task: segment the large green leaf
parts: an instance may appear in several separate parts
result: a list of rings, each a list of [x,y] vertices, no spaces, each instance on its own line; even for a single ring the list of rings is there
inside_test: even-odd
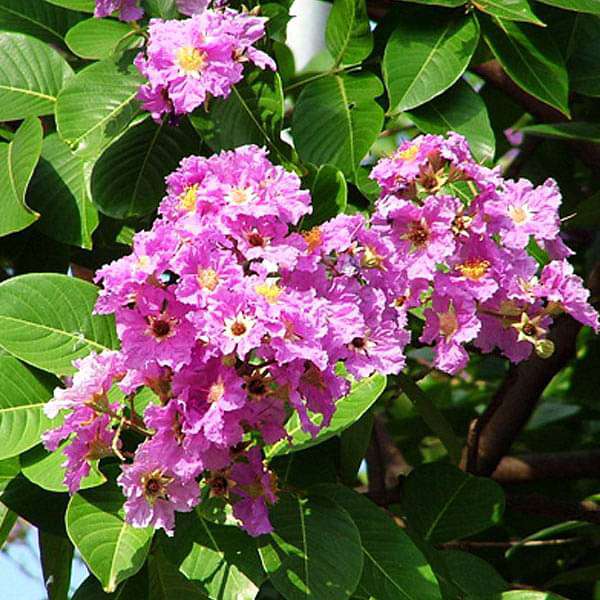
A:
[[[579,122],[566,122],[564,123],[544,124],[532,125],[521,128],[520,131],[528,135],[536,136],[553,139],[566,140],[582,140],[600,144],[600,125],[595,123]]]
[[[327,484],[314,487],[311,493],[322,495],[332,500],[346,510],[359,530],[363,554],[364,566],[361,580],[358,587],[358,593],[381,600],[434,600],[442,598],[436,578],[424,555],[405,532],[392,521],[391,517],[363,496],[343,486]]]
[[[480,10],[496,17],[509,20],[529,22],[538,25],[543,25],[543,23],[534,13],[528,0],[474,0],[473,5]]]
[[[21,471],[25,477],[40,487],[49,491],[60,492],[67,492],[69,488],[63,483],[66,469],[62,466],[67,459],[63,452],[68,442],[64,442],[55,452],[47,452],[40,444],[20,456]],[[101,485],[106,482],[106,477],[98,470],[97,461],[93,464],[89,476],[82,479],[80,489],[87,489]]]
[[[312,213],[302,220],[302,228],[307,229],[319,225],[345,211],[347,204],[347,185],[345,177],[338,169],[331,165],[323,165],[318,169],[313,169],[302,183],[310,189],[312,202]]]
[[[403,13],[397,26],[386,45],[383,61],[384,80],[388,91],[391,113],[396,113],[416,107],[437,96],[454,84],[464,72],[477,46],[479,38],[479,27],[476,20],[470,15],[463,15],[423,9],[414,9]]]
[[[49,43],[62,43],[67,30],[83,18],[82,14],[60,8],[49,4],[41,0],[0,0],[0,30],[18,32],[31,35]]]
[[[0,388],[0,459],[9,458],[15,456],[39,443],[41,435],[50,426],[51,422],[43,413],[44,404],[52,397],[53,390],[59,382],[47,373],[36,371],[28,367],[12,356],[5,354],[0,354],[0,378],[3,382]]]
[[[365,0],[335,0],[329,16],[326,28],[326,43],[336,66],[340,64],[352,64],[361,62],[370,54],[373,48],[373,38],[367,13]]]
[[[383,111],[375,100],[384,91],[381,81],[371,73],[330,75],[307,84],[301,92],[294,110],[292,128],[295,145],[301,158],[318,166],[329,162],[338,168],[347,176],[355,179],[358,165],[368,152],[380,131],[383,124]]]
[[[65,40],[68,47],[75,55],[88,59],[105,59],[110,57],[120,43],[126,44],[126,47],[132,47],[142,39],[138,36],[134,36],[134,30],[127,24],[117,20],[91,18],[78,23],[68,31]]]
[[[206,520],[196,512],[183,515],[178,519],[175,537],[163,543],[165,554],[179,566],[179,570],[189,579],[199,582],[207,591],[213,600],[228,600],[233,597],[237,600],[254,600],[264,576],[254,539],[237,527],[215,524]]]
[[[20,470],[20,463],[19,458],[16,456],[11,458],[0,461],[0,492],[4,491],[4,490],[13,479],[19,474]]]
[[[138,572],[145,562],[153,535],[153,528],[135,528],[124,521],[122,505],[124,501],[122,491],[115,485],[110,483],[98,488],[80,492],[72,497],[67,509],[66,517],[67,533],[92,572],[100,581],[104,590],[112,593],[119,583]]]
[[[34,222],[40,216],[25,204],[25,194],[31,178],[39,159],[42,147],[43,129],[39,119],[33,117],[24,121],[17,131],[12,141],[7,144],[0,144],[0,187],[2,194],[0,201],[0,236],[9,234],[24,229]]]
[[[540,2],[566,10],[588,13],[600,14],[600,0],[539,0]]]
[[[181,158],[197,151],[197,139],[190,127],[171,127],[165,123],[158,125],[149,119],[141,124],[131,128],[113,144],[106,149],[94,165],[91,177],[91,190],[94,203],[103,213],[115,218],[123,218],[145,215],[155,210],[163,196],[165,187],[164,178],[177,167]]]
[[[0,346],[13,355],[34,366],[60,375],[73,373],[72,360],[86,355],[91,351],[100,352],[108,348],[115,348],[118,344],[113,319],[105,316],[92,315],[98,289],[91,284],[65,275],[47,273],[43,274],[28,274],[12,278],[0,284]]]
[[[268,449],[266,453],[268,457],[298,451],[320,443],[340,433],[357,421],[373,404],[385,389],[387,381],[385,376],[377,374],[354,383],[349,394],[337,401],[336,409],[330,424],[326,427],[314,438],[302,429],[298,415],[295,413],[288,421],[286,428],[292,441],[291,445],[285,440],[279,441]],[[321,421],[321,416],[314,419],[317,424]]]
[[[483,17],[480,20],[485,38],[493,53],[511,78],[523,89],[542,101],[569,115],[568,98],[568,77],[563,58],[551,35],[545,30],[531,25],[500,19],[491,20]]]
[[[56,106],[56,118],[59,135],[73,149],[86,157],[94,157],[127,127],[137,112],[139,106],[135,98],[138,89],[143,80],[132,62],[133,54],[126,53],[118,59],[107,59],[88,66],[71,79],[59,95]]]
[[[278,74],[268,70],[263,71],[256,69],[247,74],[242,82],[233,87],[230,96],[226,99],[216,99],[212,101],[208,113],[202,107],[196,111],[191,119],[194,126],[199,132],[205,142],[214,150],[232,149],[245,144],[255,144],[268,147],[271,151],[282,144],[279,140],[284,114],[283,94],[281,80]]]
[[[72,69],[60,55],[48,45],[32,37],[18,33],[8,32],[0,32],[0,121],[11,121],[33,116],[53,114],[58,94],[67,80],[72,77]]]
[[[95,7],[95,0],[44,0],[47,2],[54,5],[63,7],[68,9],[81,11],[88,12],[93,12]]]
[[[573,25],[570,37],[568,66],[570,79],[571,89],[581,94],[591,96],[600,96],[600,17],[588,15],[574,15],[573,20]],[[600,0],[597,5],[600,7]]]
[[[497,523],[501,518],[504,508],[504,494],[501,487],[491,479],[475,477],[447,464],[435,463],[422,466],[411,472],[403,489],[402,507],[410,527],[430,543],[441,543],[467,536],[488,528]]]
[[[493,159],[495,150],[495,138],[489,119],[485,103],[469,84],[461,80],[454,85],[451,89],[426,104],[411,111],[410,117],[421,131],[434,134],[445,134],[450,131],[455,131],[466,137],[473,153],[477,160],[481,161]]]
[[[143,568],[134,576],[121,583],[113,593],[105,593],[98,580],[92,575],[88,576],[74,593],[71,600],[146,600],[148,597],[148,576],[147,569]]]
[[[154,549],[148,560],[149,580],[149,589],[148,600],[170,600],[174,598],[197,600],[214,600],[207,595],[198,583],[189,580],[179,571],[175,565],[166,558],[160,548]]]
[[[91,167],[75,154],[54,132],[44,139],[41,157],[28,190],[27,199],[30,206],[42,215],[37,226],[46,235],[60,242],[91,249],[92,245],[92,235],[99,223],[98,213],[91,201],[89,189],[89,178]]]
[[[259,550],[263,564],[277,590],[288,600],[305,600],[309,598],[333,600],[345,600],[351,596],[359,583],[363,566],[363,557],[360,534],[348,513],[342,508],[330,500],[319,496],[301,498],[291,495],[282,495],[271,511],[271,521],[275,532],[259,539]]]
[[[68,600],[73,556],[73,547],[67,538],[50,533],[39,531],[38,538],[42,569],[45,583],[48,594],[48,600]]]

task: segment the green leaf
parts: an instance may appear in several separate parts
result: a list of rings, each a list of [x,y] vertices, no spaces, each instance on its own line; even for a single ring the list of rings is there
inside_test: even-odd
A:
[[[191,118],[192,123],[207,144],[214,150],[233,149],[245,144],[266,145],[270,150],[278,148],[284,113],[283,94],[281,80],[278,74],[268,70],[263,71],[256,69],[247,74],[242,82],[233,87],[230,96],[226,99],[212,99],[208,113],[202,107],[195,111]]]
[[[504,508],[504,494],[501,487],[491,479],[475,477],[447,464],[435,463],[419,467],[412,471],[407,480],[403,489],[402,507],[410,527],[427,541],[433,543],[441,543],[471,535],[488,528],[500,521]]]
[[[327,76],[307,84],[301,92],[294,110],[292,128],[295,145],[301,158],[318,166],[327,163],[339,168],[347,177],[356,178],[358,164],[367,154],[383,125],[383,111],[375,100],[384,91],[381,82],[375,75],[366,72],[352,75],[344,74]]]
[[[158,126],[152,120],[148,120],[130,129],[113,144],[106,149],[94,165],[91,177],[91,188],[93,201],[100,211],[109,216],[120,219],[147,214],[155,210],[163,196],[165,187],[164,178],[178,166],[180,159],[197,151],[197,139],[189,127],[172,127],[164,123]]]
[[[424,9],[414,9],[403,13],[399,23],[389,39],[386,46],[382,65],[385,83],[390,101],[390,113],[394,114],[421,105],[442,93],[456,82],[466,69],[478,43],[479,37],[479,27],[476,20],[470,15],[462,15]]]
[[[534,13],[528,0],[474,0],[473,5],[478,9],[493,16],[504,19],[518,21],[529,22],[534,24],[543,26],[544,24]]]
[[[6,487],[0,497],[0,501],[17,514],[41,530],[58,535],[66,535],[64,520],[64,515],[67,507],[68,495],[49,492],[33,484],[20,473]]]
[[[7,144],[0,144],[0,188],[2,192],[0,203],[0,237],[26,228],[40,216],[25,204],[25,194],[41,153],[43,133],[42,125],[39,119],[34,117],[24,121],[17,131],[12,141]]]
[[[0,0],[0,30],[18,32],[31,35],[49,43],[63,43],[66,31],[83,18],[83,15],[56,7],[40,0]]]
[[[37,227],[46,235],[60,242],[88,249],[92,248],[92,235],[99,223],[98,213],[91,201],[89,186],[90,164],[86,164],[81,158],[73,153],[63,141],[54,132],[44,139],[40,161],[34,173],[27,195],[27,199],[32,208],[42,214]]]
[[[600,17],[576,14],[573,18],[573,26],[569,41],[568,67],[569,71],[571,90],[587,96],[600,96]],[[597,5],[600,7],[600,0]]]
[[[53,390],[59,382],[55,378],[48,374],[31,369],[10,355],[0,354],[0,378],[3,382],[0,388],[0,460],[16,456],[34,446],[39,444],[42,433],[49,428],[51,421],[43,413],[44,404],[52,397]]]
[[[515,590],[481,597],[479,600],[568,600],[561,596],[548,592],[521,590]]]
[[[67,45],[71,51],[78,56],[87,59],[105,59],[110,58],[120,42],[129,41],[125,47],[129,48],[140,43],[141,38],[134,35],[135,31],[127,24],[117,20],[91,18],[78,23],[68,31],[65,40]]]
[[[99,291],[94,285],[65,275],[46,273],[42,274],[28,274],[8,279],[0,285],[0,344],[7,352],[36,367],[59,375],[72,374],[75,370],[71,363],[74,359],[83,357],[91,351],[100,352],[108,348],[116,348],[118,343],[113,318],[91,314]]]
[[[51,4],[73,10],[81,11],[86,12],[93,12],[95,7],[95,0],[44,0]]]
[[[4,491],[4,490],[9,484],[20,472],[20,463],[19,458],[16,456],[11,458],[2,460],[0,462],[0,492]]]
[[[73,558],[73,547],[69,540],[61,536],[57,536],[48,532],[38,531],[38,538],[42,568],[46,589],[48,593],[48,600],[68,600],[71,574],[71,569]]]
[[[99,579],[105,592],[113,592],[119,583],[137,573],[143,565],[148,554],[153,534],[153,528],[135,528],[124,521],[122,506],[124,501],[122,491],[114,484],[110,483],[98,488],[80,492],[72,497],[67,509],[66,518],[67,532],[71,540],[80,553],[93,574]]]
[[[72,77],[72,69],[60,55],[48,45],[35,38],[18,33],[0,32],[0,121],[11,121],[33,116],[53,114],[58,94],[67,80]]]
[[[335,0],[328,19],[326,29],[326,43],[330,53],[334,59],[335,66],[342,64],[352,64],[360,62],[369,56],[373,48],[373,38],[367,13],[365,0]]]
[[[565,10],[587,13],[600,14],[600,0],[538,0],[541,2]]]
[[[135,99],[138,89],[143,80],[132,62],[133,54],[126,53],[117,60],[107,59],[93,64],[80,71],[71,79],[58,96],[56,107],[56,117],[58,133],[69,146],[83,157],[94,157],[117,136],[125,130],[138,111],[139,104]]]
[[[445,134],[449,131],[455,131],[466,137],[473,153],[477,160],[482,161],[493,159],[495,151],[495,137],[489,119],[485,103],[469,84],[461,80],[446,92],[424,105],[411,111],[409,116],[421,131],[433,134]]]
[[[578,122],[565,122],[561,123],[531,125],[522,128],[519,130],[528,135],[536,136],[546,138],[564,140],[582,140],[600,144],[600,125],[594,123]]]
[[[165,554],[178,565],[179,569],[188,579],[200,582],[213,600],[228,600],[232,598],[239,600],[254,600],[258,591],[258,586],[264,579],[264,575],[254,539],[237,527],[214,524],[204,519],[196,511],[178,517],[175,537],[162,543]]]
[[[148,597],[148,591],[147,570],[144,566],[135,576],[129,578],[118,586],[115,592],[109,594],[104,592],[98,580],[92,575],[88,576],[76,591],[71,600],[146,600]]]
[[[569,116],[568,95],[568,76],[562,55],[548,31],[530,25],[499,19],[492,21],[484,17],[480,19],[484,36],[494,55],[515,83],[535,97]]]
[[[508,589],[508,584],[489,563],[473,554],[456,550],[446,550],[437,554],[442,561],[451,582],[459,591],[457,598],[481,598],[492,593],[500,593]],[[441,581],[443,575],[441,571],[438,575]]]
[[[145,0],[145,7],[147,10],[148,15],[165,19],[175,19],[179,14],[175,0]]]
[[[0,502],[0,551],[11,532],[17,518],[17,515]]]
[[[287,422],[286,429],[292,440],[291,446],[286,440],[281,440],[267,449],[266,455],[269,457],[298,451],[313,446],[341,433],[359,419],[373,404],[385,389],[387,383],[386,376],[376,374],[354,383],[349,394],[338,401],[330,424],[326,427],[314,438],[302,429],[297,412]],[[321,419],[320,415],[315,419],[315,423],[320,423]]]
[[[311,171],[303,183],[310,189],[312,201],[312,213],[304,218],[302,222],[302,229],[308,229],[319,225],[345,211],[347,204],[347,185],[345,177],[338,169],[331,165],[322,165],[321,167]]]
[[[55,452],[47,452],[41,444],[33,448],[21,456],[21,471],[25,477],[38,486],[49,491],[60,492],[67,492],[68,488],[63,482],[66,469],[62,466],[66,459],[63,451],[69,442],[63,442]],[[81,490],[99,486],[106,482],[106,477],[99,471],[96,460],[88,476],[82,479]]]
[[[363,552],[364,568],[358,588],[359,593],[374,597],[378,600],[434,600],[442,598],[436,578],[425,557],[406,533],[392,521],[391,517],[363,496],[343,486],[327,484],[314,487],[310,492],[327,497],[346,510],[359,530]]]
[[[158,547],[150,556],[148,561],[149,577],[149,591],[148,600],[170,600],[174,598],[179,598],[183,600],[211,600],[201,587],[196,583],[187,579],[164,555],[164,553]]]
[[[277,590],[288,600],[305,600],[309,598],[333,600],[345,600],[351,596],[359,583],[363,566],[363,557],[360,534],[348,513],[342,508],[330,500],[319,496],[304,498],[283,494],[269,515],[275,532],[259,539],[259,550],[263,564]]]
[[[349,486],[354,486],[356,482],[356,477],[366,453],[371,437],[373,426],[374,416],[373,411],[368,411],[364,415],[348,428],[342,432],[340,436],[339,463],[340,478],[342,482]]]

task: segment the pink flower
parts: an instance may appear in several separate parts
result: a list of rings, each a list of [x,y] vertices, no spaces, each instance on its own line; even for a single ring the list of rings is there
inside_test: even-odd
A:
[[[144,11],[137,5],[139,4],[138,0],[96,0],[94,16],[98,18],[110,16],[114,11],[119,11],[119,19],[123,21],[134,21],[142,18]]]

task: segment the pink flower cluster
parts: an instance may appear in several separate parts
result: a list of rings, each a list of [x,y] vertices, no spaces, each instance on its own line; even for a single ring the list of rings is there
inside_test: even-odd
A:
[[[96,0],[94,16],[98,18],[107,17],[118,11],[119,20],[126,21],[133,21],[143,18],[144,11],[139,6],[139,0]],[[207,6],[210,0],[176,0],[177,9],[183,14],[189,16],[202,12]]]
[[[267,54],[255,48],[254,44],[264,36],[266,19],[247,12],[241,13],[231,9],[212,10],[206,9],[185,20],[168,20],[152,19],[149,28],[149,40],[145,51],[139,54],[135,61],[135,65],[148,81],[139,91],[138,98],[157,121],[165,114],[189,114],[212,97],[228,97],[233,86],[243,78],[244,62],[251,62],[262,69],[269,68],[276,71],[276,64]]]
[[[299,234],[297,227],[311,211],[309,192],[301,190],[298,176],[270,163],[264,150],[251,145],[208,158],[193,156],[183,160],[179,169],[167,178],[168,192],[159,209],[161,216],[150,231],[137,233],[131,254],[101,269],[96,278],[105,285],[97,304],[98,313],[115,313],[121,351],[91,355],[76,363],[78,370],[67,390],[59,389],[46,409],[50,416],[65,408],[71,411],[62,427],[45,435],[46,447],[53,449],[73,432],[78,435],[68,448],[67,481],[71,493],[77,489],[92,460],[112,453],[129,458],[118,437],[123,427],[147,438],[123,466],[119,482],[127,498],[125,506],[129,521],[140,526],[152,525],[172,531],[174,512],[189,510],[200,501],[199,479],[215,494],[228,494],[235,514],[253,536],[270,530],[266,507],[276,499],[274,476],[263,466],[261,446],[286,438],[285,424],[292,411],[297,412],[305,430],[314,434],[331,420],[337,400],[349,390],[349,380],[339,374],[340,364],[357,379],[376,372],[395,373],[404,366],[404,347],[410,338],[404,327],[409,303],[395,305],[396,296],[406,291],[406,277],[383,272],[377,258],[378,236],[367,228],[363,216],[340,216],[320,227]],[[129,408],[143,385],[153,390],[158,398],[140,416]],[[114,384],[129,400],[112,403],[108,393]]]
[[[434,345],[436,367],[453,374],[468,363],[467,342],[487,353],[497,347],[513,361],[523,360],[535,349],[542,356],[553,350],[545,335],[553,318],[563,311],[598,330],[598,316],[588,303],[588,293],[564,257],[570,252],[558,239],[560,195],[553,181],[536,188],[526,181],[511,182],[473,161],[464,138],[451,134],[448,139],[429,135],[407,142],[372,170],[383,191],[370,222],[360,215],[341,215],[313,229],[302,231],[302,219],[311,212],[310,197],[294,174],[270,163],[263,148],[247,146],[207,158],[190,156],[167,179],[167,191],[152,229],[136,234],[131,254],[99,270],[96,280],[104,284],[95,310],[115,316],[122,349],[89,356],[75,363],[78,370],[66,389],[58,389],[46,409],[49,417],[68,409],[64,425],[44,435],[47,448],[53,449],[75,433],[66,449],[66,481],[72,493],[77,490],[92,461],[113,454],[123,461],[119,482],[124,492],[127,519],[135,525],[161,527],[172,533],[175,511],[191,511],[204,493],[226,497],[244,528],[254,536],[271,531],[267,507],[276,501],[276,479],[263,462],[262,447],[286,438],[285,422],[295,411],[304,429],[313,435],[330,422],[338,399],[350,389],[345,373],[359,379],[376,372],[393,375],[405,366],[409,311],[425,321],[420,341]],[[525,248],[534,240],[554,259],[540,270]],[[136,396],[145,387],[153,391],[157,400],[136,412]]]
[[[428,135],[403,143],[392,156],[379,162],[370,175],[381,185],[381,192],[372,221],[372,231],[377,233],[382,244],[381,259],[386,272],[396,269],[407,274],[410,296],[419,296],[424,306],[424,329],[419,341],[435,345],[435,367],[453,374],[466,366],[468,354],[464,344],[471,343],[485,353],[498,349],[514,363],[526,359],[534,348],[542,357],[552,353],[554,345],[545,337],[554,316],[564,312],[599,331],[598,315],[588,302],[589,293],[566,259],[572,252],[559,238],[561,197],[556,183],[551,179],[536,188],[527,180],[512,181],[503,179],[498,170],[485,168],[473,160],[465,139],[456,133],[446,138]],[[541,270],[527,250],[532,242],[547,253],[550,260]]]

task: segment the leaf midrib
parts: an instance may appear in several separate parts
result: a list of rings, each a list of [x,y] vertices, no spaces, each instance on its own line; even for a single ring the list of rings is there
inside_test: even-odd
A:
[[[21,93],[25,95],[29,95],[37,97],[52,102],[56,102],[56,97],[45,94],[41,92],[37,92],[33,90],[0,84],[0,90],[4,90],[17,93]]]
[[[450,497],[446,503],[443,507],[438,513],[436,517],[428,529],[424,537],[428,542],[435,528],[446,513],[451,505],[462,490],[470,481],[470,478],[466,477],[461,483]]]
[[[0,6],[0,12],[3,11],[21,18],[32,23],[37,26],[48,31],[53,35],[57,37],[62,41],[64,41],[64,38],[61,34],[50,27],[43,22],[35,19],[26,14],[20,13],[16,11],[5,6]]]

